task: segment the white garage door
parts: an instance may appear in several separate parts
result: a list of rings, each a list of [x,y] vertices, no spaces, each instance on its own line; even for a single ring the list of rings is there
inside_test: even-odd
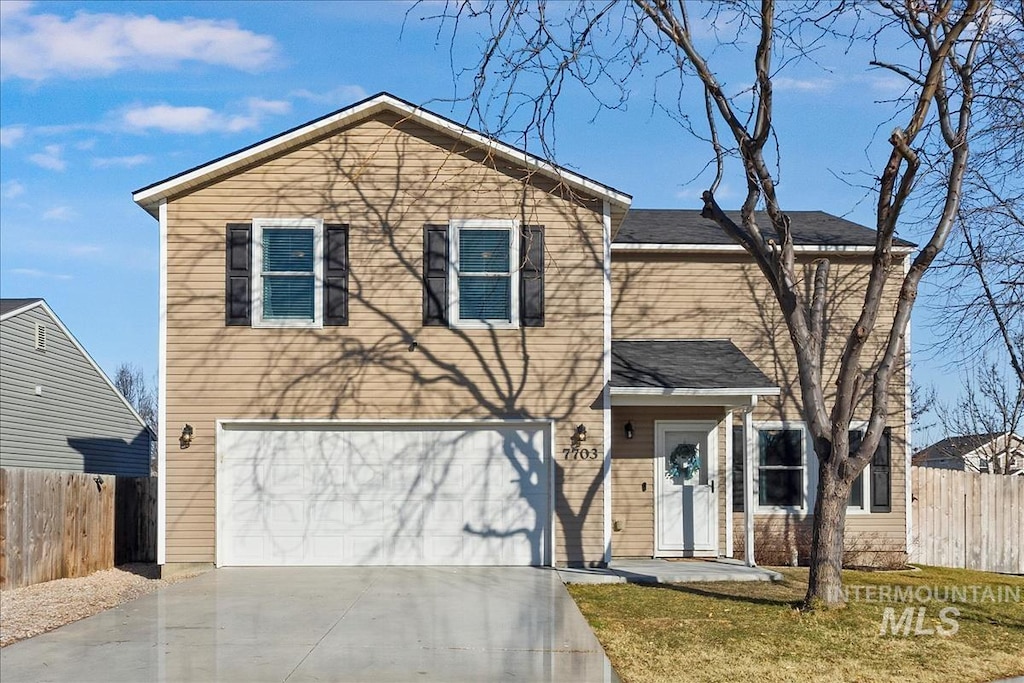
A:
[[[550,533],[547,442],[545,427],[510,427],[367,429],[222,429],[218,446],[218,556],[220,565],[550,565]]]

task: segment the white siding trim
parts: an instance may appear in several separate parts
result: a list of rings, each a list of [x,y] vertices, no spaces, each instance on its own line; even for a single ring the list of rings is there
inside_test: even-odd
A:
[[[747,252],[740,244],[667,244],[645,243],[617,243],[612,245],[613,251],[642,253],[649,252],[706,254]],[[794,252],[811,254],[824,253],[874,254],[875,246],[851,245],[794,245]],[[893,246],[892,251],[896,254],[909,254],[914,251],[914,247]]]
[[[912,487],[911,468],[913,451],[911,429],[912,425],[911,386],[911,325],[908,319],[905,341],[904,354],[905,358],[904,381],[904,427],[905,457],[904,467],[905,487],[905,511],[906,545],[905,549],[908,554],[912,551],[913,534]],[[903,264],[904,280],[912,263],[908,254],[904,259]],[[892,461],[890,436],[890,492],[891,490],[891,473]],[[870,510],[870,501],[867,502]]]
[[[708,389],[686,388],[634,387],[610,387],[611,395],[620,396],[632,395],[637,396],[731,396],[770,395],[775,396],[781,394],[781,389],[777,387],[771,388],[718,388]]]
[[[744,490],[745,564],[751,567],[756,566],[754,554],[754,518],[755,494],[754,487],[757,480],[754,474],[755,451],[757,447],[757,441],[753,423],[753,412],[757,402],[757,396],[752,394],[750,407],[743,414],[743,423],[745,443]]]
[[[44,300],[41,299],[25,305],[20,308],[11,310],[0,316],[0,321],[3,321],[30,310],[44,304]]]
[[[610,387],[611,369],[612,321],[611,247],[611,207],[607,198],[603,203],[602,231],[603,243],[603,373],[603,425],[604,453],[602,489],[603,493],[603,521],[604,563],[610,563],[612,558],[612,481],[611,476],[612,456],[611,445],[612,441],[611,398]]]
[[[151,213],[160,201],[235,170],[254,161],[268,157],[289,147],[312,139],[327,129],[338,128],[368,117],[380,111],[389,109],[412,120],[494,152],[512,161],[524,164],[529,169],[540,171],[558,180],[611,202],[628,207],[632,197],[492,139],[385,93],[377,96],[227,156],[133,193],[133,201]]]
[[[732,475],[733,465],[733,411],[728,410],[724,419],[725,428],[724,445],[725,450],[724,485],[726,538],[725,543],[725,557],[733,558],[734,553],[734,532],[733,528],[734,516],[732,500],[733,494],[733,479]]]
[[[158,466],[157,470],[158,484],[157,519],[157,565],[166,565],[167,505],[167,446],[170,430],[167,420],[167,397],[168,393],[167,352],[168,275],[168,208],[166,198],[159,203],[159,305],[158,360],[158,426],[162,433],[158,439]]]

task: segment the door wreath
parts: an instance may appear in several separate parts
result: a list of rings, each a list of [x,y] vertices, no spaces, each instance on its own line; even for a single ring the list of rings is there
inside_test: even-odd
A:
[[[698,444],[679,444],[673,450],[668,458],[666,469],[666,478],[673,479],[681,477],[685,479],[691,478],[695,472],[700,468]]]

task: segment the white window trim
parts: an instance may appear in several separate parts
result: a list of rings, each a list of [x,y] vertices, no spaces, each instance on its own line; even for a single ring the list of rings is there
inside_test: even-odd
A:
[[[451,219],[449,224],[448,295],[449,326],[454,329],[516,329],[520,328],[519,293],[520,271],[520,257],[518,221],[513,219]],[[463,320],[459,317],[459,233],[463,229],[506,230],[509,237],[510,321],[499,321]]]
[[[847,505],[847,514],[862,515],[866,515],[871,514],[870,482],[871,460],[868,464],[862,471],[862,506],[858,507]],[[849,428],[850,431],[859,431],[866,433],[868,425],[867,421],[851,421]]]
[[[804,421],[768,421],[754,423],[754,428],[757,435],[758,450],[760,446],[760,438],[759,434],[761,430],[799,430],[802,436],[801,441],[801,457],[802,481],[801,504],[796,506],[761,505],[759,501],[760,483],[760,452],[753,454],[752,462],[757,465],[756,475],[752,478],[755,490],[756,513],[761,514],[769,513],[802,514],[811,514],[814,496],[809,487],[809,456],[812,451],[809,439],[809,432]]]
[[[252,243],[253,249],[252,280],[252,328],[322,328],[323,324],[323,220],[315,218],[254,218]],[[313,229],[314,271],[314,317],[313,321],[293,320],[264,320],[263,315],[263,276],[262,231],[267,228],[302,229]]]

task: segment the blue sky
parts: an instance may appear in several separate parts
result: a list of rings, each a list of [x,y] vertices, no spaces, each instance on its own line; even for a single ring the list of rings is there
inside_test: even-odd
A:
[[[466,120],[467,107],[448,104],[469,82],[453,74],[449,59],[470,66],[481,48],[468,32],[453,48],[434,22],[422,19],[438,6],[432,3],[406,14],[412,3],[72,2],[23,3],[6,0],[0,3],[0,129],[0,291],[4,297],[44,297],[108,374],[122,362],[136,363],[152,377],[157,369],[158,250],[156,221],[131,202],[131,191],[384,90],[458,120]],[[817,64],[797,65],[776,79],[778,136],[783,150],[780,191],[785,209],[822,209],[870,225],[873,201],[856,185],[882,164],[892,107],[881,102],[900,92],[895,78],[869,66],[867,48],[830,45],[817,54]],[[705,144],[687,137],[653,102],[655,82],[637,80],[625,111],[600,112],[582,92],[569,92],[559,112],[557,162],[633,195],[635,208],[699,208],[703,184],[694,181],[710,154]],[[937,360],[918,351],[915,372],[927,382],[944,376]],[[738,204],[742,177],[733,169],[719,196],[723,204]],[[913,334],[915,350],[933,341],[919,311]],[[947,381],[939,388],[945,398],[955,396],[956,385]],[[725,58],[726,76],[739,65]]]

